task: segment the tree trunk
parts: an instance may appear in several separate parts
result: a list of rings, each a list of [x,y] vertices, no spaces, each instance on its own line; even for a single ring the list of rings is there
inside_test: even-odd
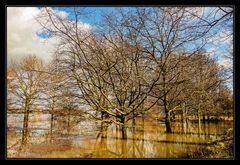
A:
[[[51,113],[51,117],[50,126],[50,142],[52,142],[52,136],[53,130],[53,126],[54,122],[53,124],[54,119],[54,115],[52,111]]]
[[[176,114],[174,112],[173,110],[170,114],[171,118],[170,117],[171,121],[175,121],[176,117]]]
[[[121,123],[123,124],[122,127],[122,131],[121,129],[122,133],[122,139],[127,139],[127,132],[125,122],[125,118],[124,115],[121,119]]]
[[[184,112],[182,110],[181,117],[181,121],[182,123],[184,119],[182,118],[184,118],[183,115]]]
[[[171,133],[172,132],[171,127],[171,121],[169,113],[170,114],[168,111],[166,114],[165,120],[166,130],[167,133]]]
[[[172,132],[171,127],[171,118],[168,105],[168,99],[167,92],[166,94],[164,90],[165,95],[164,93],[164,97],[163,100],[165,115],[165,119],[166,131],[167,133],[171,133]],[[164,84],[163,88],[165,88],[165,77],[163,77],[163,80]]]
[[[186,133],[186,119],[187,121],[186,116],[186,106],[184,101],[182,104],[181,118],[182,128],[182,132],[185,133]]]
[[[171,118],[170,113],[168,109],[167,103],[167,99],[165,97],[164,99],[164,103],[165,115],[165,119],[166,131],[167,133],[171,133],[172,132],[171,127]]]
[[[136,123],[135,117],[133,117],[132,122],[132,127],[134,131]],[[133,114],[134,116],[134,113]]]
[[[204,113],[203,115],[203,123],[207,122],[206,121],[206,118]]]
[[[101,138],[107,138],[108,128],[108,124],[106,122],[102,122],[101,125]],[[106,119],[106,113],[104,112],[102,112],[101,115],[102,120]]]
[[[101,146],[99,146],[101,150],[98,151],[106,151],[107,149],[107,139],[102,137],[101,136],[100,145]]]
[[[26,105],[24,112],[24,119],[23,124],[22,139],[22,143],[20,144],[25,145],[26,145],[28,140],[29,133],[28,129],[29,115],[29,108],[27,102]]]
[[[189,132],[189,127],[188,120],[190,119],[186,118],[185,120],[186,124],[186,132]]]
[[[198,132],[200,136],[201,133],[201,118],[200,109],[200,105],[199,103],[198,114],[197,113],[198,121]]]
[[[206,132],[206,123],[204,123],[203,126],[203,130],[205,141],[207,139]]]
[[[102,129],[101,127],[101,138],[106,138],[107,136],[107,130],[108,128],[107,123],[103,122],[101,124]]]
[[[145,130],[144,125],[145,113],[146,112],[142,111],[142,129],[144,133],[144,128]],[[143,110],[144,107],[144,103],[143,101],[142,108]]]
[[[70,117],[71,113],[70,115],[70,109],[68,109],[68,114],[67,127],[67,132],[69,135],[70,131],[70,121],[71,117],[70,119],[71,115]]]
[[[135,129],[136,122],[134,117],[132,124],[132,131],[134,135],[136,131],[135,132],[136,128]]]
[[[115,135],[116,133],[115,144],[117,150],[118,143],[120,138],[119,137],[120,132],[119,134],[118,124],[117,126],[116,124],[116,131]]]

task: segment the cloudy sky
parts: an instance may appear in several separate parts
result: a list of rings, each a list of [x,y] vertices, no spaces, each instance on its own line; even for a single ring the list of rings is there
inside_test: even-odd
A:
[[[13,59],[18,60],[22,58],[23,56],[33,54],[39,57],[45,57],[41,59],[49,60],[51,56],[51,54],[54,50],[54,46],[57,42],[57,40],[53,38],[45,40],[39,36],[37,34],[41,32],[41,26],[36,22],[35,17],[40,13],[40,9],[33,7],[8,7],[7,10],[7,58],[8,62],[12,60]]]
[[[40,24],[36,21],[36,17],[41,11],[41,9],[36,7],[8,7],[7,10],[7,59],[8,63],[13,59],[18,60],[27,55],[35,55],[41,58],[46,61],[50,61],[51,57],[54,52],[55,45],[58,44],[58,40],[56,37],[48,38],[43,38],[41,34],[42,30]],[[224,65],[222,66],[230,64],[224,59],[221,56],[223,48],[221,45],[227,45],[224,43],[229,42],[230,38],[224,38],[223,34],[219,33],[213,41],[217,41],[217,38],[221,38],[220,43],[213,43],[212,47],[208,47],[207,51],[213,56],[217,57],[219,64]],[[94,26],[93,22],[100,17],[100,12],[114,9],[110,7],[102,7],[96,8],[88,7],[87,10],[93,13],[92,17],[81,20],[84,26]],[[64,17],[68,17],[68,7],[62,8],[51,8]]]
[[[12,59],[19,60],[23,57],[27,55],[35,55],[41,58],[46,61],[50,61],[52,54],[54,53],[55,45],[57,45],[59,40],[56,37],[46,38],[41,37],[42,29],[40,25],[36,20],[37,15],[41,12],[41,9],[36,7],[8,7],[7,10],[7,62],[9,63]],[[67,11],[55,9],[59,14],[63,16],[67,16],[68,15]]]

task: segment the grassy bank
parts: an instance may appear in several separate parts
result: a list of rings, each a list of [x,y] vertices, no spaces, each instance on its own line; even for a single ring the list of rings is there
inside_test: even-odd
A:
[[[193,153],[188,153],[184,156],[182,157],[187,158],[233,158],[233,140],[232,135],[233,137],[233,131],[232,129],[228,129],[225,134],[221,139],[216,141],[212,142],[209,143],[209,146],[206,147],[201,150],[197,151]]]

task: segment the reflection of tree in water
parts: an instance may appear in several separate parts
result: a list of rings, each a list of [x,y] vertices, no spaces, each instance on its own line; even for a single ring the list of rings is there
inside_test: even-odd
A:
[[[72,129],[80,123],[85,121],[82,117],[81,115],[77,115],[71,114],[71,111],[69,110],[67,110],[67,114],[66,115],[61,113],[59,115],[55,115],[54,122],[54,127],[53,132],[62,134],[70,134],[72,133]]]
[[[128,138],[124,140],[121,137],[121,127],[114,125],[110,125],[107,130],[107,137],[102,136],[101,128],[95,140],[94,147],[91,153],[92,157],[108,157],[127,158],[156,157],[178,157],[182,153],[190,152],[207,145],[206,140],[206,136],[211,132],[205,132],[206,130],[202,129],[205,133],[198,137],[198,127],[197,123],[189,123],[190,128],[185,132],[181,132],[182,123],[173,123],[175,124],[173,133],[164,134],[164,129],[155,127],[148,122],[147,124],[143,124],[138,123],[138,126],[134,127],[128,127]],[[211,129],[220,129],[216,127]],[[205,127],[208,128],[207,124]]]
[[[123,140],[121,136],[122,136],[122,132],[121,128],[117,125],[114,125],[108,126],[106,130],[103,129],[104,124],[101,124],[101,126],[99,129],[99,133],[98,133],[94,143],[94,147],[92,152],[91,153],[92,157],[116,157],[120,158],[137,157],[144,157],[144,131],[142,127],[132,127],[127,129],[129,135],[127,139]]]
[[[70,141],[79,141],[77,145],[82,149],[78,151],[85,157],[102,157],[125,158],[161,157],[177,157],[184,153],[193,151],[202,146],[207,146],[203,144],[210,138],[214,138],[219,137],[219,133],[228,126],[223,123],[218,123],[218,127],[216,123],[207,123],[203,124],[203,132],[199,139],[198,134],[198,124],[193,122],[188,123],[188,128],[186,132],[182,132],[182,123],[178,122],[173,122],[173,133],[167,134],[165,132],[164,125],[159,125],[159,123],[153,123],[146,120],[143,125],[140,120],[136,120],[136,126],[134,127],[129,126],[127,129],[128,131],[128,137],[126,140],[122,140],[121,136],[121,127],[112,124],[108,126],[104,136],[101,128],[104,124],[98,123],[98,134],[91,129],[90,125],[95,125],[95,123],[87,122],[81,122],[79,123],[71,122],[70,125],[74,125],[79,127],[72,127],[70,133],[72,134],[67,133],[67,116],[58,116],[55,120],[54,134],[52,146],[55,146],[56,152],[58,149],[59,143],[67,143],[59,139],[66,139]],[[34,141],[40,139],[31,133],[35,131],[30,128],[30,136],[29,140],[33,143],[29,143],[32,149],[32,145],[37,146],[36,141]],[[76,153],[78,152],[76,144],[74,143],[70,148],[66,148],[66,144],[63,145],[66,149],[76,149]],[[28,148],[21,150],[19,155],[29,152]],[[93,131],[89,139],[86,131]],[[56,134],[64,132],[62,131],[65,130],[65,134]],[[35,152],[38,152],[35,146]],[[59,152],[65,152],[64,150]],[[84,139],[78,138],[83,137]],[[76,139],[72,139],[76,137]]]

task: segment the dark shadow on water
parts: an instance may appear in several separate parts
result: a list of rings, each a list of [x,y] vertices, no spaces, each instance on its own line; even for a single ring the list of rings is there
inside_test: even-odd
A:
[[[185,142],[179,141],[163,140],[152,140],[140,138],[135,139],[131,138],[127,138],[126,140],[121,140],[124,141],[129,141],[127,140],[132,141],[130,140],[139,141],[143,141],[148,142],[146,141],[150,142],[161,143],[166,143],[179,144],[194,145],[208,145],[211,143],[204,142],[206,143],[202,142],[204,143],[196,142]],[[116,139],[116,137],[109,137],[106,139]]]
[[[223,134],[216,134],[206,133],[202,133],[188,132],[183,133],[185,132],[171,132],[173,133],[169,133],[167,134],[172,134],[185,135],[200,135],[209,136],[213,135],[211,136],[217,136],[215,135],[220,136],[225,135]]]

